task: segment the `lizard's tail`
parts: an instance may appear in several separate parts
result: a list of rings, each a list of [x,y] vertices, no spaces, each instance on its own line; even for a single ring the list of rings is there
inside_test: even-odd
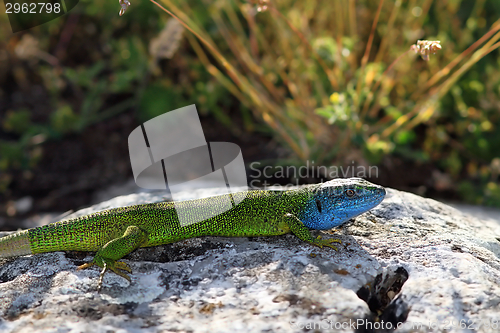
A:
[[[23,255],[32,254],[29,237],[28,234],[28,230],[25,230],[0,238],[0,257],[10,257]]]

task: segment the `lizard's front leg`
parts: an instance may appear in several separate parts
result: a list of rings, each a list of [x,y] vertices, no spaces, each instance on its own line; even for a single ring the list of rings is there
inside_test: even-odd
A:
[[[298,238],[311,244],[317,246],[321,248],[324,246],[328,246],[337,251],[337,249],[334,245],[330,244],[334,242],[338,243],[342,242],[338,239],[329,239],[323,240],[320,235],[314,239],[309,230],[295,215],[288,213],[284,215],[283,220],[289,227],[291,232],[297,236]]]
[[[101,289],[104,275],[108,269],[128,280],[130,282],[131,280],[129,276],[122,271],[132,272],[130,268],[126,263],[117,261],[129,253],[140,247],[143,243],[147,241],[148,237],[147,233],[143,230],[136,226],[129,226],[121,237],[112,240],[105,244],[96,254],[92,262],[84,264],[78,267],[79,270],[87,268],[96,265],[102,268],[98,284],[98,290]]]

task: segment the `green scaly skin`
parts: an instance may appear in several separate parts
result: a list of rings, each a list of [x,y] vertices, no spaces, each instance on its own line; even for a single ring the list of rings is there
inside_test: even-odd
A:
[[[262,190],[245,192],[246,197],[230,210],[200,222],[199,213],[209,211],[214,206],[227,200],[227,195],[179,202],[168,202],[138,205],[107,210],[76,218],[54,223],[20,232],[0,239],[0,257],[4,257],[60,251],[97,251],[93,261],[78,267],[81,269],[96,265],[103,268],[99,281],[99,290],[105,271],[110,270],[130,281],[130,277],[123,271],[132,272],[126,263],[116,261],[140,247],[148,247],[171,243],[186,239],[202,236],[228,236],[233,237],[282,235],[291,232],[304,241],[320,247],[327,246],[336,250],[332,243],[341,241],[337,239],[327,239],[313,238],[309,230],[298,216],[308,217],[307,208],[322,184],[315,184],[296,190],[282,191],[270,191]],[[181,226],[175,209],[188,209],[190,213],[187,225]],[[381,188],[360,179],[362,189],[369,184]]]

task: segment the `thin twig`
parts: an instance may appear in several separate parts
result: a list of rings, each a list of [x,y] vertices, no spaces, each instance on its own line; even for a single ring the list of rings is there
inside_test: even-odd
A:
[[[177,20],[189,31],[193,34],[213,53],[217,58],[223,67],[227,70],[228,74],[231,78],[237,85],[241,85],[241,83],[235,72],[234,68],[227,62],[220,52],[209,43],[190,27],[182,20],[170,11],[165,8],[155,1],[153,0],[149,0],[153,3]]]
[[[273,6],[269,6],[270,11],[271,10],[283,19],[294,33],[299,37],[304,45],[309,49],[325,72],[326,73],[333,88],[338,90],[339,88],[338,84],[334,76],[332,71],[328,67],[321,57],[317,53],[301,32],[278,10]]]
[[[450,73],[452,69],[462,61],[466,57],[472,52],[480,46],[483,42],[489,38],[496,32],[500,29],[500,20],[495,22],[490,30],[478,40],[475,42],[459,55],[453,59],[450,63],[439,71],[430,79],[422,87],[422,88],[414,92],[410,98],[410,99],[415,100],[421,95],[435,84],[442,78]]]
[[[374,38],[376,26],[377,26],[381,10],[384,0],[380,0],[378,8],[376,13],[374,19],[371,30],[365,50],[364,56],[361,61],[361,67],[360,72],[361,74],[357,82],[356,94],[354,102],[357,108],[359,105],[361,92],[364,82],[363,78],[371,49],[372,43]]]

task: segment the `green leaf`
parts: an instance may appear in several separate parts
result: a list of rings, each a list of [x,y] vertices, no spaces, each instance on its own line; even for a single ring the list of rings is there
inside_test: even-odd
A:
[[[146,121],[167,112],[182,106],[182,100],[173,88],[167,88],[157,83],[156,85],[152,85],[146,88],[139,104],[140,105],[139,112],[139,117],[141,121]]]
[[[9,111],[6,116],[6,118],[3,123],[3,127],[6,132],[10,132],[18,134],[22,134],[28,130],[32,125],[30,118],[30,111],[23,109],[17,111]]]
[[[79,117],[73,112],[72,108],[68,105],[63,105],[56,110],[51,116],[51,123],[52,127],[56,132],[63,133],[67,133],[75,131],[77,127],[79,121]]]

